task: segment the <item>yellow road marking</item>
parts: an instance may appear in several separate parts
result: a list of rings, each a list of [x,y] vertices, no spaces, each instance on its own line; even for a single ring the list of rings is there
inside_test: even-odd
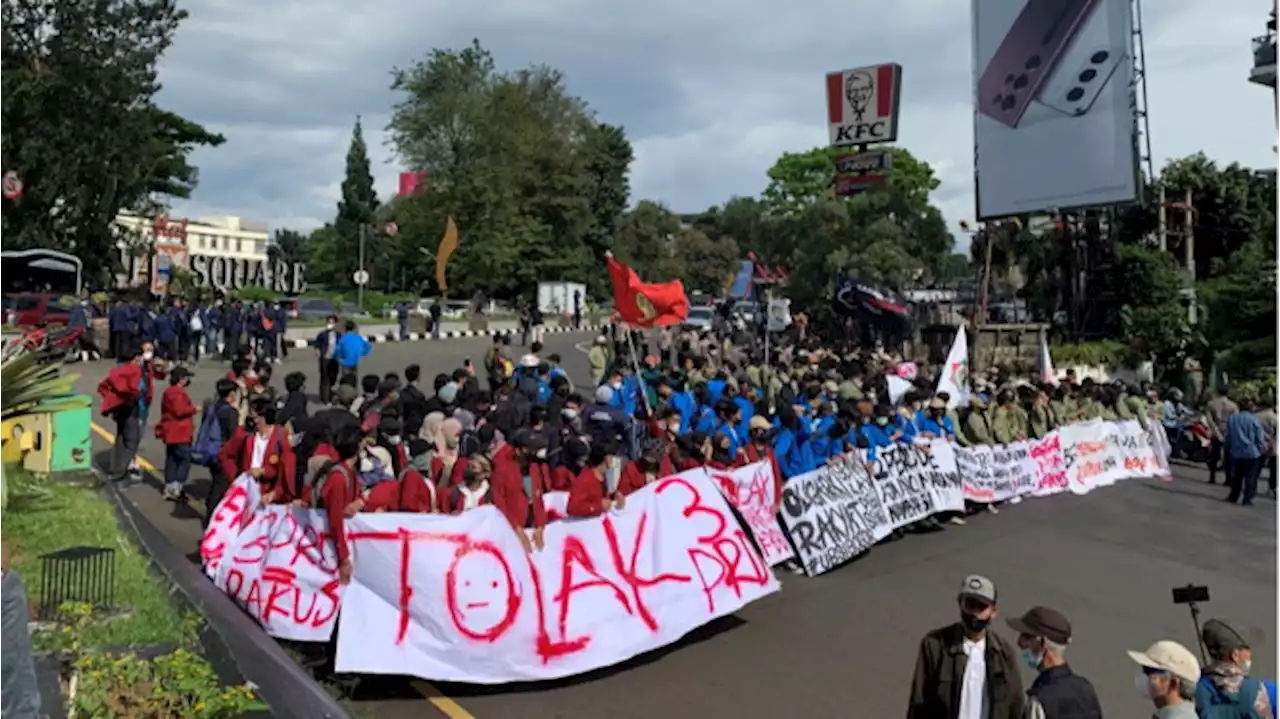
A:
[[[462,707],[455,701],[442,693],[434,684],[420,679],[413,679],[410,684],[426,697],[431,704],[449,719],[476,719],[473,715]],[[91,421],[91,429],[98,435],[110,444],[114,444],[116,438],[113,434],[96,423]],[[150,462],[139,454],[135,460],[140,466],[163,480],[162,473]],[[202,515],[206,512],[203,503],[194,498],[189,498],[188,503]]]

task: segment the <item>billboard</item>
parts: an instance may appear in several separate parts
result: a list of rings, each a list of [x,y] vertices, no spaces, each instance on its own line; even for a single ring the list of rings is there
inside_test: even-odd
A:
[[[1137,197],[1136,109],[1131,99],[1133,64],[1130,0],[972,0],[975,89],[975,159],[977,214],[980,219],[1023,213],[1132,201]]]
[[[834,147],[853,146],[896,141],[902,69],[896,62],[880,65],[833,72],[826,74],[826,92],[830,145]]]

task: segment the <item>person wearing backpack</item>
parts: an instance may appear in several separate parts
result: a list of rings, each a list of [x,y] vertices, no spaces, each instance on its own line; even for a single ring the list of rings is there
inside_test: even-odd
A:
[[[210,487],[205,499],[206,513],[203,523],[207,526],[215,510],[230,486],[230,480],[224,472],[219,459],[221,450],[234,434],[240,423],[240,413],[238,409],[242,390],[235,381],[227,379],[217,381],[215,398],[204,407],[204,414],[192,448],[192,462],[210,468]]]
[[[365,506],[355,465],[364,441],[364,435],[354,423],[340,426],[336,433],[333,446],[339,457],[339,461],[329,461],[322,469],[311,494],[311,507],[324,511],[329,522],[329,537],[333,542],[338,561],[338,579],[343,586],[350,582],[354,569],[348,544],[346,539],[345,520],[362,510]]]
[[[165,444],[164,486],[164,497],[168,500],[178,502],[186,500],[185,488],[192,461],[192,447],[194,431],[192,419],[198,411],[188,395],[187,387],[192,376],[189,370],[182,366],[173,368],[169,377],[170,385],[163,393],[161,399],[161,417],[155,428],[155,436]]]
[[[1195,695],[1196,711],[1201,719],[1274,719],[1276,710],[1265,683],[1249,675],[1252,665],[1252,654],[1250,646],[1233,628],[1218,619],[1210,619],[1203,624],[1201,637],[1210,660],[1200,676]]]
[[[260,396],[250,402],[248,417],[243,426],[237,429],[219,453],[219,462],[225,477],[230,478],[246,474],[257,480],[261,487],[263,504],[290,504],[295,498],[296,482],[295,478],[296,464],[287,428],[275,424],[277,411],[274,401]]]
[[[138,473],[136,458],[142,430],[146,423],[148,409],[152,401],[154,380],[165,376],[164,361],[154,360],[154,349],[150,342],[145,342],[140,346],[129,346],[123,352],[123,363],[113,368],[99,384],[97,390],[102,399],[100,410],[103,416],[112,417],[116,426],[116,433],[107,475],[112,479],[122,479],[129,475]]]

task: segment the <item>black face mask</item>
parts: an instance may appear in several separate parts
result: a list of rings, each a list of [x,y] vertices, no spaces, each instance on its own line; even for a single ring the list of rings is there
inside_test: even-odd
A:
[[[990,619],[983,619],[967,612],[961,611],[961,623],[967,631],[975,633],[986,629],[990,622]]]

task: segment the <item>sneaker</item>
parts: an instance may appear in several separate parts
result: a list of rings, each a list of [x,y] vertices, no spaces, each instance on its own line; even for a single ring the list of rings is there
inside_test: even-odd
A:
[[[958,525],[962,526],[966,524],[966,521],[960,516],[954,516],[949,520],[951,524]]]
[[[987,512],[998,515],[999,511],[994,503],[987,505]]]
[[[1014,496],[1008,500],[1008,504],[1013,504],[1015,505],[1021,503],[1023,498],[1020,496]]]
[[[163,495],[166,500],[177,502],[185,498],[185,494],[181,484],[173,483],[168,483],[164,488]]]

